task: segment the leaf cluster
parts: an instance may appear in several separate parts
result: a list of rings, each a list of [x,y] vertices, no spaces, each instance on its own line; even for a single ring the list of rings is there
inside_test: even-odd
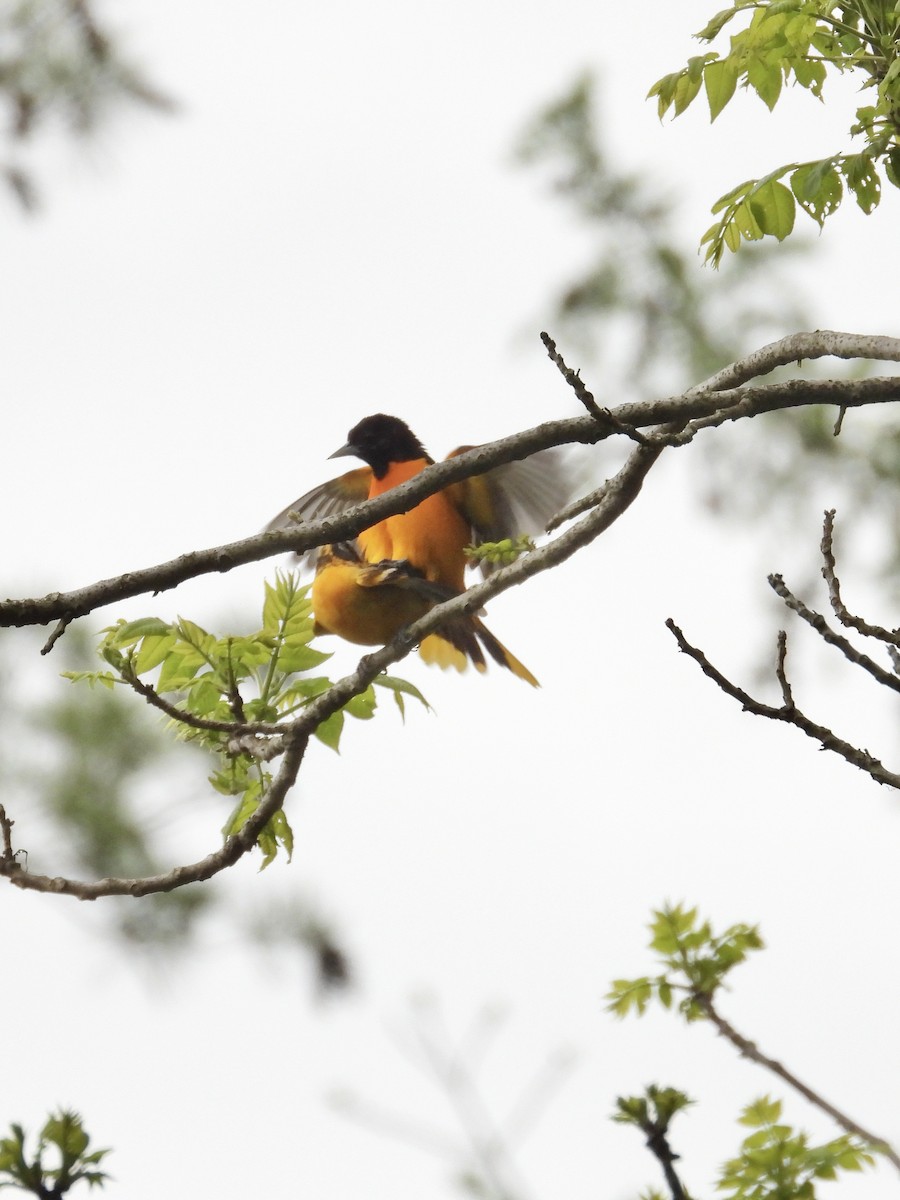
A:
[[[476,546],[472,545],[466,547],[465,552],[471,562],[486,562],[498,566],[508,565],[514,562],[522,555],[535,550],[535,544],[532,538],[527,535],[520,535],[514,538],[506,538],[496,542],[484,542]]]
[[[110,1177],[97,1166],[110,1151],[106,1149],[89,1151],[90,1139],[78,1113],[62,1110],[48,1118],[38,1135],[36,1147],[32,1154],[26,1152],[26,1133],[21,1125],[11,1124],[11,1135],[0,1139],[0,1188],[12,1187],[29,1192],[45,1200],[63,1195],[82,1179],[92,1187],[101,1185]],[[45,1165],[44,1157],[48,1150],[58,1158],[58,1166]]]
[[[607,997],[609,1011],[618,1017],[624,1017],[632,1012],[642,1016],[654,998],[668,1009],[672,1007],[675,993],[681,993],[677,1009],[689,1021],[706,1018],[705,999],[712,997],[733,968],[745,960],[750,952],[764,947],[757,927],[736,923],[717,936],[708,921],[699,922],[697,909],[666,905],[652,915],[650,948],[656,952],[665,970],[657,975],[615,980]]]
[[[155,616],[120,622],[106,629],[98,650],[110,670],[66,672],[68,678],[106,687],[129,686],[169,716],[171,725],[182,737],[200,744],[214,756],[216,765],[209,780],[218,793],[234,799],[234,807],[222,831],[227,838],[240,830],[266,795],[273,779],[265,760],[265,741],[280,733],[301,710],[333,685],[328,677],[311,673],[331,656],[313,647],[314,627],[308,586],[301,586],[295,573],[278,573],[274,584],[266,582],[261,627],[252,634],[217,636],[184,617],[170,623]],[[365,720],[371,718],[376,708],[376,689],[371,685],[318,724],[313,733],[322,742],[337,752],[346,715]],[[257,840],[267,866],[281,847],[290,857],[294,836],[282,808],[265,824]],[[374,683],[392,691],[403,715],[405,695],[426,703],[414,685],[383,674]],[[145,677],[158,672],[153,686]]]
[[[715,1187],[731,1200],[816,1200],[816,1182],[836,1179],[839,1171],[859,1171],[874,1162],[873,1156],[858,1136],[845,1134],[820,1145],[811,1144],[807,1134],[782,1121],[782,1102],[764,1095],[743,1108],[739,1122],[752,1130],[742,1141],[737,1155],[723,1163]],[[674,1116],[694,1102],[678,1089],[651,1084],[642,1096],[618,1097],[613,1121],[638,1127],[647,1139],[648,1145],[661,1162],[675,1194],[685,1197],[689,1194],[671,1168],[677,1158],[668,1141],[669,1126]]]
[[[676,204],[653,177],[623,169],[604,140],[601,83],[594,74],[586,74],[535,117],[519,142],[519,161],[547,172],[551,187],[585,231],[586,243],[574,276],[564,282],[542,322],[603,364],[605,395],[652,396],[689,387],[790,325],[800,329],[809,324],[796,289],[778,285],[779,267],[773,244],[756,244],[736,261],[734,270],[711,277],[699,269],[695,253],[683,247]],[[797,254],[805,247],[797,238],[790,248]]]
[[[811,1145],[807,1134],[782,1121],[782,1103],[766,1096],[745,1107],[739,1121],[753,1130],[743,1141],[738,1155],[723,1164],[717,1189],[732,1200],[816,1200],[815,1182],[835,1179],[839,1171],[859,1171],[875,1161],[863,1142],[853,1135],[845,1134],[821,1145]]]
[[[735,252],[743,241],[757,241],[768,235],[783,240],[793,231],[797,205],[821,227],[849,192],[867,215],[880,202],[883,179],[900,188],[900,7],[895,0],[853,0],[841,5],[829,0],[735,0],[732,6],[717,13],[696,37],[709,44],[737,17],[750,16],[746,26],[731,35],[728,52],[709,51],[689,59],[687,66],[656,81],[648,94],[657,98],[660,118],[670,110],[677,116],[686,110],[703,89],[714,121],[734,96],[738,85],[755,92],[771,111],[777,103],[787,82],[797,85],[821,100],[828,71],[862,75],[862,86],[873,91],[872,102],[858,107],[850,133],[864,138],[865,148],[856,153],[837,153],[821,159],[784,164],[760,178],[744,181],[721,197],[711,209],[719,218],[702,237],[707,260],[718,266],[726,247]]]
[[[646,1088],[643,1096],[618,1097],[612,1119],[619,1123],[635,1125],[647,1134],[659,1132],[666,1132],[674,1116],[694,1102],[684,1093],[674,1088],[651,1084]]]

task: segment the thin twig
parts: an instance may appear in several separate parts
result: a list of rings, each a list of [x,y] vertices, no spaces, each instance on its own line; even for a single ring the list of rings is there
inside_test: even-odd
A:
[[[660,1163],[672,1196],[672,1200],[690,1200],[674,1168],[674,1163],[680,1157],[671,1148],[664,1129],[648,1125],[644,1130],[647,1135],[647,1146]]]
[[[639,444],[644,444],[646,440],[642,434],[632,426],[620,421],[608,408],[601,408],[582,380],[579,372],[568,367],[554,341],[547,332],[542,332],[540,336],[550,358],[560,371],[564,378],[588,412],[597,422],[608,426]]]
[[[58,622],[40,651],[41,655],[46,655],[51,651],[56,643],[62,636],[71,622],[72,617],[64,616]]]
[[[776,659],[776,676],[781,688],[784,707],[785,711],[795,711],[796,707],[793,698],[792,689],[786,673],[787,637],[785,630],[779,630],[777,636]]]
[[[846,627],[854,629],[863,635],[879,640],[896,649],[900,646],[900,632],[870,624],[861,618],[850,613],[842,600],[840,583],[837,575],[836,562],[833,548],[835,509],[825,511],[821,549],[824,562],[822,574],[827,586],[832,608],[839,621]]]
[[[793,703],[775,707],[756,700],[721,673],[707,658],[703,652],[689,643],[680,629],[670,617],[665,623],[675,637],[680,649],[697,663],[705,675],[709,678],[725,693],[738,701],[745,712],[793,725],[820,744],[823,749],[833,752],[866,773],[877,783],[900,789],[900,776],[890,771],[867,751],[858,748],[838,737],[831,729],[813,722]]]
[[[9,864],[15,864],[15,853],[12,846],[12,829],[15,822],[7,816],[4,805],[0,804],[0,830],[2,830],[3,848],[2,855],[0,855],[0,862],[5,866]]]
[[[136,675],[123,673],[123,677],[128,685],[150,705],[164,714],[174,721],[198,730],[224,733],[239,737],[246,735],[254,736],[283,734],[286,729],[286,723],[234,721],[222,721],[199,717],[168,701],[149,684],[143,681]],[[230,699],[233,706],[240,701],[240,697]]]
[[[127,895],[138,897],[154,893],[171,891],[190,883],[205,881],[232,865],[255,846],[259,834],[266,824],[283,805],[287,794],[294,783],[309,739],[298,735],[287,741],[279,770],[258,807],[237,833],[228,837],[221,848],[194,863],[176,867],[162,874],[139,878],[109,878],[94,882],[89,882],[29,873],[12,860],[0,859],[0,875],[5,875],[11,883],[23,890],[71,895],[81,900],[92,900],[113,895]]]
[[[900,681],[895,674],[882,668],[869,657],[860,651],[847,639],[832,629],[828,624],[823,615],[811,609],[790,591],[780,574],[773,574],[768,577],[769,584],[789,608],[796,613],[819,634],[826,643],[835,646],[849,661],[863,669],[879,683],[895,691],[900,692]]]

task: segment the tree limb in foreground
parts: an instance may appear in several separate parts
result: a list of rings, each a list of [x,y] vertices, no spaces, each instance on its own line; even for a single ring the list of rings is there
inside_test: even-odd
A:
[[[798,379],[746,388],[748,382],[790,363],[830,356],[846,359],[900,362],[900,338],[820,331],[795,334],[762,348],[718,372],[682,395],[599,410],[600,418],[590,415],[550,422],[485,445],[431,466],[407,483],[338,516],[298,525],[297,529],[266,532],[205,550],[192,551],[161,564],[135,570],[65,593],[0,602],[0,627],[16,627],[70,620],[128,597],[170,589],[191,578],[210,573],[225,573],[235,567],[290,551],[301,553],[325,543],[347,539],[385,517],[405,511],[448,484],[549,447],[577,443],[594,444],[621,433],[631,437],[637,429],[659,426],[645,441],[660,448],[689,441],[700,428],[775,411],[825,402],[848,408],[900,400],[900,377],[888,376],[856,381]]]
[[[629,405],[565,421],[550,422],[429,467],[412,481],[342,515],[298,526],[297,531],[269,532],[104,581],[73,592],[0,604],[0,626],[39,624],[55,619],[64,623],[95,608],[139,593],[162,590],[193,576],[293,550],[302,551],[331,540],[352,536],[387,515],[404,511],[446,484],[545,448],[578,441],[592,443],[620,433],[637,442],[621,469],[588,499],[587,512],[548,543],[493,573],[487,580],[435,608],[397,635],[388,645],[362,657],[356,669],[313,700],[277,731],[269,724],[225,723],[225,731],[233,733],[235,748],[265,760],[286,755],[271,788],[248,823],[220,849],[201,860],[152,877],[88,882],[28,874],[10,848],[0,859],[0,871],[19,887],[92,899],[106,895],[141,895],[212,877],[247,852],[270,817],[279,811],[299,768],[309,736],[317,726],[366,688],[386,667],[406,656],[425,636],[449,619],[478,611],[491,598],[541,572],[556,566],[595,540],[628,509],[663,450],[683,444],[692,422],[718,423],[803,404],[829,402],[848,407],[900,399],[900,377],[852,382],[796,380],[746,389],[745,383],[793,360],[826,356],[900,361],[900,339],[822,332],[794,335],[756,351],[678,397]],[[791,703],[776,711],[760,705],[756,710],[795,723],[882,781],[898,787],[897,778],[864,752],[847,747],[826,730],[808,721]],[[587,391],[547,337],[548,354],[577,392]],[[728,685],[743,703],[755,704],[745,693]],[[638,427],[651,428],[647,435],[633,436]]]

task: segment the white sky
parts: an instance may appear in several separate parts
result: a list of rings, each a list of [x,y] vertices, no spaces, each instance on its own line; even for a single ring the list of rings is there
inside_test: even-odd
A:
[[[534,1197],[627,1196],[662,1180],[638,1133],[607,1121],[615,1097],[654,1081],[682,1087],[701,1103],[673,1131],[688,1187],[709,1194],[711,1168],[738,1147],[740,1106],[780,1087],[702,1029],[661,1017],[615,1025],[601,1010],[610,979],[652,969],[643,930],[651,908],[670,898],[695,902],[716,924],[759,920],[771,948],[739,973],[722,1007],[742,1030],[874,1130],[900,1140],[897,1104],[896,801],[795,733],[745,717],[678,654],[662,622],[673,615],[722,667],[749,684],[770,599],[765,570],[790,571],[796,543],[778,545],[765,528],[710,525],[692,500],[699,454],[655,472],[634,510],[583,558],[491,604],[490,626],[543,681],[538,693],[499,673],[466,680],[403,664],[438,710],[349,728],[341,757],[314,747],[289,809],[299,845],[292,866],[241,864],[223,884],[239,899],[314,894],[345,933],[360,975],[360,992],[326,1011],[312,1009],[294,967],[266,972],[230,932],[155,978],[101,942],[101,907],[5,891],[0,922],[9,982],[3,1001],[5,1105],[0,1119],[36,1127],[55,1103],[79,1108],[98,1144],[114,1146],[110,1197],[450,1196],[445,1168],[429,1156],[356,1127],[323,1106],[329,1088],[348,1088],[393,1112],[457,1133],[442,1096],[401,1058],[385,1029],[405,1022],[411,993],[433,991],[457,1034],[490,1002],[509,1006],[510,1020],[488,1060],[484,1095],[499,1117],[550,1053],[572,1046],[581,1065],[517,1156]],[[714,5],[652,1],[639,7],[561,0],[551,8],[503,3],[302,6],[272,0],[254,7],[159,0],[115,6],[115,17],[153,77],[183,103],[178,118],[126,117],[83,154],[44,151],[45,212],[27,221],[7,203],[4,243],[5,521],[0,537],[6,595],[66,588],[248,534],[330,470],[326,458],[361,416],[380,409],[405,417],[434,454],[576,411],[536,338],[543,306],[588,244],[532,174],[511,169],[511,149],[523,126],[585,66],[601,67],[613,148],[683,197],[687,245],[709,224],[708,205],[730,185],[787,159],[844,147],[845,113],[791,97],[788,129],[749,97],[711,129],[701,109],[662,129],[644,95],[657,76],[680,65]],[[833,221],[798,285],[814,289],[816,326],[896,334],[895,270],[880,266],[893,247],[898,205],[891,196],[867,223],[849,209]],[[808,708],[891,760],[882,697],[855,693],[839,671],[809,672]],[[189,615],[202,622],[259,601],[262,564],[120,610]],[[190,859],[215,844],[221,815],[206,808],[203,824],[186,820]],[[787,1115],[825,1138],[838,1131],[793,1097]],[[885,1169],[850,1184],[856,1197],[888,1195]],[[816,544],[822,505],[813,497],[799,542]],[[584,376],[602,394],[600,367]]]

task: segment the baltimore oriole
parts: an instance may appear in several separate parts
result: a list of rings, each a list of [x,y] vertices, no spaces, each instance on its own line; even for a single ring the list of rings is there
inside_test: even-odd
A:
[[[468,546],[541,531],[549,518],[564,505],[569,493],[558,453],[544,450],[524,460],[507,464],[451,485],[424,499],[408,512],[386,518],[358,534],[356,541],[325,546],[318,552],[312,598],[317,632],[332,633],[359,645],[385,644],[400,630],[441,602],[464,591]],[[434,461],[403,420],[382,414],[366,417],[350,431],[347,443],[330,457],[357,456],[367,464],[315,488],[290,505],[269,524],[269,529],[290,527],[292,521],[322,518],[379,495],[413,477]],[[420,643],[419,652],[424,661],[462,671],[470,660],[479,672],[487,669],[482,646],[494,660],[536,687],[537,679],[490,632],[476,615],[452,619]],[[450,458],[474,447],[462,446],[452,452]],[[485,561],[479,566],[486,575],[493,565]]]

